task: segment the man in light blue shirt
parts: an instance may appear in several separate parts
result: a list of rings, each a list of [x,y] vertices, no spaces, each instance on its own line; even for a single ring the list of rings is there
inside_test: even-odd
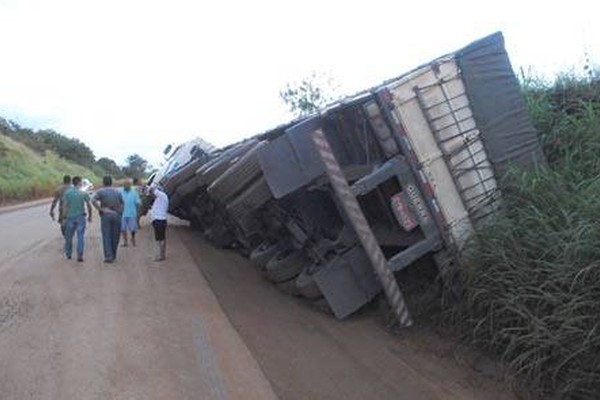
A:
[[[136,247],[135,236],[138,226],[137,222],[138,218],[138,211],[141,201],[137,190],[132,188],[132,180],[127,178],[121,191],[121,195],[123,202],[122,225],[121,229],[123,238],[123,246],[128,247],[128,233],[131,233],[131,242],[134,247]]]

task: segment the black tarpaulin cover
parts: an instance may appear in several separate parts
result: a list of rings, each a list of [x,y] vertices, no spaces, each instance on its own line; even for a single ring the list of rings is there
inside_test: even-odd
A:
[[[493,165],[498,179],[502,178],[511,167],[532,168],[545,164],[545,160],[536,132],[525,105],[519,84],[514,74],[504,46],[504,39],[501,33],[496,33],[471,44],[456,53],[457,62],[462,72],[463,79],[475,119],[481,133],[488,156]]]

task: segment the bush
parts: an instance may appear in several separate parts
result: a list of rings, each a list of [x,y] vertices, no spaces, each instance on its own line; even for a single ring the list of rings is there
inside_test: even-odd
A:
[[[502,208],[494,224],[476,236],[468,254],[463,258],[464,290],[462,299],[451,308],[451,314],[473,343],[499,354],[532,389],[558,398],[581,399],[600,399],[600,84],[563,75],[551,86],[535,81],[526,82],[524,93],[549,162],[547,170],[523,173],[514,170],[509,178],[510,184],[504,191]]]

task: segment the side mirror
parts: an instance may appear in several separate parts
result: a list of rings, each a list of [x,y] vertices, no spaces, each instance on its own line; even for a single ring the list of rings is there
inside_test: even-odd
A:
[[[167,145],[163,151],[163,154],[166,156],[171,151],[172,147],[172,145],[170,144],[168,145]]]

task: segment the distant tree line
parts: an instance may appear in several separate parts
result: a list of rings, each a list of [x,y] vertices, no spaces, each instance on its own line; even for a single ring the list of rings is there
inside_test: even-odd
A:
[[[63,158],[90,169],[99,176],[110,175],[118,179],[126,177],[139,178],[145,177],[151,169],[147,161],[137,154],[133,154],[127,157],[125,164],[121,166],[111,159],[106,157],[96,158],[92,150],[84,143],[78,139],[68,137],[50,129],[34,130],[21,126],[17,123],[0,117],[0,134],[4,135],[27,146],[34,151],[42,155],[49,151],[54,153]]]

